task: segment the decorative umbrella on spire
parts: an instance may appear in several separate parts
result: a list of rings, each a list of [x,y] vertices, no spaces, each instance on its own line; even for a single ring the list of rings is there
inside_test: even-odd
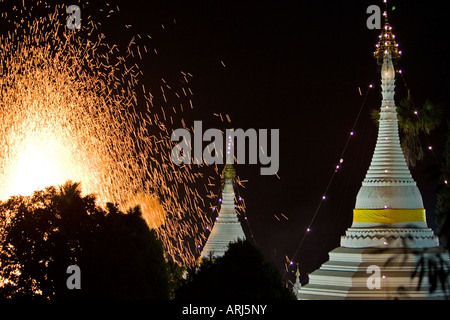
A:
[[[376,50],[374,53],[374,55],[377,60],[379,66],[383,65],[383,59],[384,55],[390,53],[395,65],[401,57],[402,52],[399,48],[399,45],[396,43],[395,36],[392,31],[392,27],[389,23],[387,13],[387,7],[383,14],[384,18],[384,26],[380,35],[379,36],[379,40],[376,46]]]

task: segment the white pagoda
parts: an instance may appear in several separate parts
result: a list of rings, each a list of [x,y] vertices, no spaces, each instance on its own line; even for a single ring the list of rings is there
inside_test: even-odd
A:
[[[210,235],[201,253],[201,258],[215,258],[222,257],[227,250],[230,243],[236,242],[238,239],[245,240],[245,236],[235,208],[235,199],[234,186],[236,174],[233,166],[234,160],[233,153],[229,150],[234,146],[231,137],[228,137],[226,162],[222,176],[222,190],[221,207]]]
[[[295,275],[295,279],[296,279],[292,289],[293,289],[293,293],[298,297],[299,293],[300,295],[302,284],[301,286],[301,282],[299,268],[298,263],[297,265],[297,269]]]
[[[298,294],[298,299],[444,299],[446,295],[440,283],[430,292],[429,274],[442,268],[448,273],[449,255],[439,244],[438,239],[427,225],[426,216],[421,194],[408,168],[400,145],[397,114],[394,98],[395,90],[395,71],[393,62],[401,56],[385,12],[385,22],[375,55],[381,65],[381,82],[382,98],[377,141],[371,163],[356,199],[352,225],[341,238],[341,246],[329,252],[329,261],[325,262],[320,268],[309,275],[309,283],[303,286]],[[447,296],[449,291],[450,285],[447,277],[446,282]],[[421,281],[418,277],[423,270]]]

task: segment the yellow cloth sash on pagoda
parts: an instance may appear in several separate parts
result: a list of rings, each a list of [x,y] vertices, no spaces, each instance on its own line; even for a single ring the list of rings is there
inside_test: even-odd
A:
[[[354,209],[353,214],[353,222],[364,223],[382,223],[386,224],[401,223],[413,222],[422,221],[426,221],[425,211],[426,210],[422,208],[418,209],[393,209],[390,208],[386,209]]]

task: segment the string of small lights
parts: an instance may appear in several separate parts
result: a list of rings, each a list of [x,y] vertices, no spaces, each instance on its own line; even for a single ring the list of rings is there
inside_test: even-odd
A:
[[[256,241],[247,216],[245,208],[246,208],[244,199],[241,197],[239,189],[236,183],[235,190],[235,191],[237,195],[237,199],[238,203],[242,203],[242,213],[246,222],[249,232],[254,244],[256,245]]]
[[[440,162],[437,157],[434,149],[432,144],[431,143],[429,138],[426,134],[425,137],[427,148],[432,155],[434,159],[435,164],[439,167],[441,166]],[[411,92],[405,78],[404,73],[401,68],[400,69],[396,71],[407,92]],[[414,107],[412,112],[415,116],[419,116],[419,112],[420,114],[421,112],[420,108]],[[448,184],[447,178],[443,176],[442,181],[443,183]]]
[[[311,231],[312,226],[315,220],[324,201],[326,201],[328,192],[336,175],[341,168],[344,161],[344,156],[351,139],[355,134],[355,129],[357,125],[369,94],[374,85],[370,84],[365,94],[362,102],[352,127],[345,144],[340,155],[339,160],[336,165],[326,186],[322,196],[320,199],[312,217],[309,222],[297,247],[292,257],[290,258],[286,256],[288,264],[285,269],[284,276],[288,271],[289,267],[293,265],[299,251],[306,237]]]
[[[344,160],[344,155],[351,138],[355,135],[355,128],[358,122],[361,112],[363,109],[368,95],[371,90],[368,90],[365,96],[352,128],[343,149],[339,160],[330,178],[323,194],[319,201],[315,211],[307,226],[301,239],[292,257],[290,258],[286,256],[287,263],[284,275],[289,271],[289,267],[294,265],[294,262],[301,247],[307,235],[311,233],[311,229],[314,222],[324,201],[326,201],[329,189],[338,171],[341,167]],[[385,54],[390,53],[395,64],[397,64],[402,54],[402,52],[395,40],[395,36],[392,32],[392,28],[389,24],[387,16],[387,1],[385,0],[386,7],[386,11],[384,11],[383,15],[385,19],[385,24],[379,37],[379,41],[376,45],[376,50],[373,54],[377,60],[378,65],[381,66]],[[438,159],[437,158],[427,136],[425,136],[429,150],[433,155],[436,162],[439,165]],[[408,93],[409,89],[406,83],[402,70],[400,69],[395,73],[399,74]],[[418,108],[414,108],[413,112],[416,116],[419,115],[420,110]],[[447,185],[448,183],[447,178],[443,178],[443,182]],[[369,89],[373,88],[372,83],[369,88]]]
[[[367,99],[367,97],[374,85],[370,84],[359,110],[349,135],[339,158],[339,161],[336,165],[323,194],[309,223],[292,257],[287,259],[289,266],[292,266],[300,248],[304,241],[307,235],[311,232],[311,228],[323,203],[327,198],[328,191],[338,171],[341,167],[344,160],[344,156],[351,138],[355,135],[355,129]],[[395,36],[392,32],[392,28],[389,24],[387,16],[387,1],[385,0],[386,8],[383,14],[385,21],[384,27],[379,37],[379,41],[376,45],[376,50],[374,55],[379,65],[381,66],[384,54],[391,53],[393,60],[397,62],[400,58],[402,53],[399,49],[395,40]],[[359,87],[359,91],[361,95],[361,91]],[[289,270],[287,266],[285,270]]]

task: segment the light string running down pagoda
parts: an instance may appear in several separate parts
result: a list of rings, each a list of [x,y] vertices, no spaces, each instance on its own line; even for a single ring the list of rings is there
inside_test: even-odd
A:
[[[307,235],[311,233],[313,224],[319,212],[322,205],[327,199],[328,192],[330,188],[335,177],[342,167],[344,162],[345,154],[349,145],[351,139],[355,136],[356,132],[355,130],[359,121],[361,113],[365,106],[369,94],[372,90],[374,86],[370,84],[365,94],[351,129],[339,157],[339,159],[334,165],[333,171],[324,190],[315,210],[313,215],[309,221],[301,239],[294,253],[290,259],[287,255],[286,257],[288,265],[285,266],[285,270],[284,275],[288,272],[290,267],[294,265],[294,262],[305,239]]]

